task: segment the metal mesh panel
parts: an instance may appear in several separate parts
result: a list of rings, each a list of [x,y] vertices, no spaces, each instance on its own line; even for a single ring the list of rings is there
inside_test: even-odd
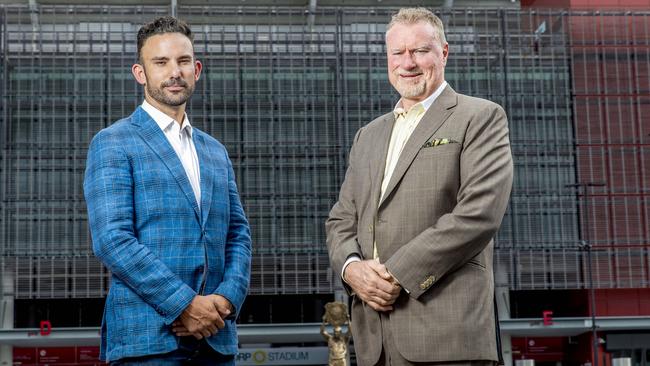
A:
[[[504,106],[509,116],[515,167],[515,182],[510,206],[498,236],[495,261],[510,289],[585,288],[586,256],[576,248],[581,239],[596,245],[593,252],[594,284],[600,288],[648,286],[648,243],[649,209],[647,165],[650,158],[647,136],[650,118],[650,22],[646,13],[577,13],[543,11],[455,9],[439,13],[447,25],[450,56],[445,77],[458,92],[488,98]],[[179,7],[178,14],[193,26],[196,52],[205,69],[188,109],[193,124],[224,142],[231,156],[245,208],[252,226],[254,252],[251,293],[256,294],[333,293],[334,287],[325,249],[324,223],[345,171],[347,155],[355,130],[393,107],[398,98],[387,81],[384,42],[385,25],[394,9],[319,8],[310,27],[305,8],[261,7],[225,8]],[[41,6],[35,13],[22,6],[0,7],[2,105],[0,170],[0,272],[13,276],[17,298],[96,297],[106,294],[108,274],[92,255],[82,192],[83,173],[88,142],[98,130],[131,113],[143,98],[141,88],[133,81],[129,68],[135,60],[135,35],[140,24],[169,11],[165,8],[138,6]],[[602,182],[606,187],[568,187],[576,183]]]
[[[649,14],[615,13],[611,14],[576,13],[570,20],[571,43],[570,52],[572,60],[576,141],[577,181],[586,183],[597,183],[603,186],[585,189],[576,197],[580,201],[582,236],[594,244],[594,282],[597,287],[647,287],[649,283],[648,260],[649,227],[648,210],[648,195],[650,185],[648,151],[650,119],[650,31]]]

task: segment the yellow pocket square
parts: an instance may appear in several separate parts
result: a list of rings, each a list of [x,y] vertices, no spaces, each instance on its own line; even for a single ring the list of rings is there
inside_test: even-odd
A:
[[[445,138],[441,138],[437,139],[433,139],[429,141],[428,141],[421,147],[424,148],[433,147],[454,143],[459,143],[456,141],[451,139]]]

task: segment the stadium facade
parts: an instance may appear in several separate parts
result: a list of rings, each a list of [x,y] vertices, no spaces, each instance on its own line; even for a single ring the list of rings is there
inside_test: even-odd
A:
[[[508,359],[533,359],[542,365],[609,364],[612,358],[630,357],[636,366],[650,365],[650,3],[627,10],[582,10],[599,2],[522,2],[526,7],[500,7],[510,1],[487,8],[436,8],[445,24],[451,51],[445,79],[459,92],[493,100],[505,108],[509,117],[516,175],[510,205],[496,242],[495,257],[499,305]],[[232,158],[243,202],[252,226],[254,252],[251,293],[239,320],[241,324],[319,323],[324,303],[342,295],[339,280],[329,269],[323,225],[345,172],[347,155],[355,130],[392,108],[398,97],[387,82],[383,32],[394,6],[314,6],[301,6],[219,6],[179,5],[171,10],[191,24],[195,34],[195,49],[205,68],[188,110],[192,123],[225,143]],[[40,328],[46,319],[53,328],[98,327],[109,282],[108,274],[91,252],[82,184],[88,142],[96,132],[131,112],[144,98],[129,69],[135,58],[135,35],[141,23],[170,12],[170,7],[151,5],[24,5],[0,5],[0,285],[0,335],[3,330]],[[25,355],[34,351],[0,336],[0,347],[24,365],[40,362]],[[556,4],[574,9],[534,8]]]

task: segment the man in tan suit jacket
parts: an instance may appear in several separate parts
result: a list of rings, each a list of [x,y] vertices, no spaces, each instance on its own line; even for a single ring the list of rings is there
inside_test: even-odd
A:
[[[489,101],[458,94],[443,80],[448,51],[441,20],[424,8],[411,8],[394,15],[386,33],[389,80],[401,96],[395,110],[374,120],[356,133],[350,153],[349,165],[339,196],[326,223],[327,241],[332,267],[352,296],[352,329],[358,365],[495,364],[497,354],[493,294],[493,237],[498,229],[507,206],[512,183],[513,170],[506,115],[501,107]]]

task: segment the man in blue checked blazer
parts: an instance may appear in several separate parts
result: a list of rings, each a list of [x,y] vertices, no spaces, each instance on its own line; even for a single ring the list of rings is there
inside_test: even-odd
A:
[[[249,226],[240,202],[232,166],[225,149],[217,140],[191,126],[184,108],[199,78],[202,66],[194,57],[191,31],[188,25],[172,17],[162,17],[144,26],[138,31],[138,62],[131,68],[136,80],[145,87],[145,101],[134,113],[98,133],[89,147],[84,188],[94,252],[112,273],[110,290],[105,305],[101,336],[101,358],[115,365],[233,365],[238,346],[235,320],[249,288],[251,248]]]

